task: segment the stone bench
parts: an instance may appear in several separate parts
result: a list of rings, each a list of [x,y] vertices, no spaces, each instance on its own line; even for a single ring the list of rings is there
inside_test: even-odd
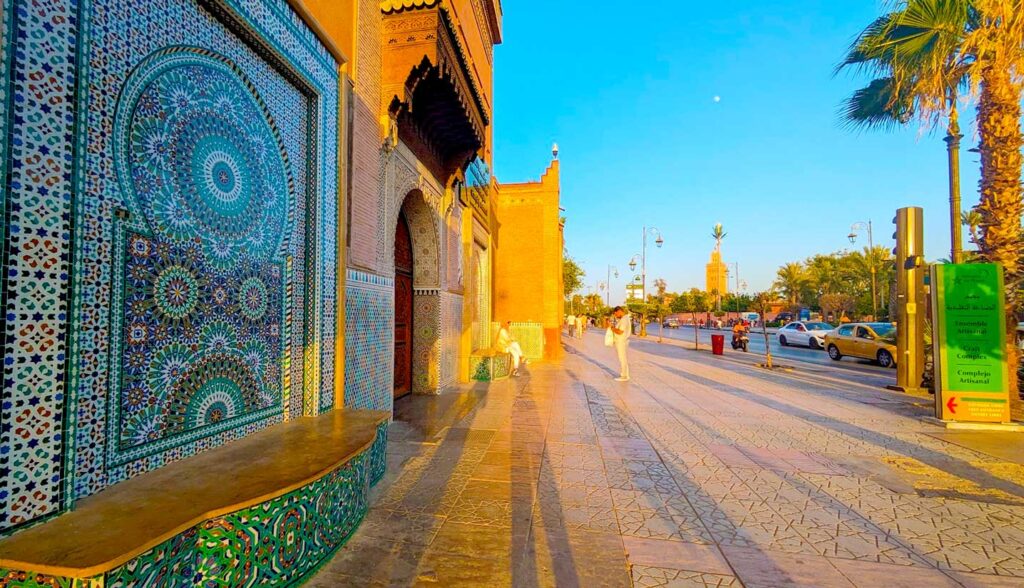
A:
[[[337,410],[317,417],[298,418],[269,428],[242,439],[137,476],[77,502],[73,510],[0,541],[0,583],[21,586],[148,586],[209,585],[236,586],[297,584],[324,563],[352,534],[367,511],[369,487],[383,476],[389,412]]]
[[[470,373],[473,380],[478,381],[493,381],[507,378],[511,375],[512,367],[512,357],[510,353],[498,351],[493,349],[474,351],[470,357]]]

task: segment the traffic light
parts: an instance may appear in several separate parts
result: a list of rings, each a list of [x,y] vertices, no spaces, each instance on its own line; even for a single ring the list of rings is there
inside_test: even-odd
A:
[[[927,310],[924,283],[926,268],[923,251],[923,210],[919,207],[899,208],[893,220],[896,229],[893,235],[897,246],[893,249],[896,281],[896,308],[890,310],[890,316],[894,317],[897,324],[897,387],[908,392],[920,391],[924,365],[924,341],[925,317]]]

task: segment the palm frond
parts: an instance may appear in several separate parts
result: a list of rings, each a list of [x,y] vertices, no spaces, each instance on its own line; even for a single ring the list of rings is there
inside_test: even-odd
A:
[[[899,3],[897,9],[873,21],[858,37],[837,70],[853,66],[872,73],[879,78],[847,99],[840,108],[840,116],[850,127],[869,127],[891,129],[917,116],[928,123],[935,122],[937,117],[948,113],[956,98],[969,86],[967,78],[972,55],[964,51],[964,41],[977,19],[972,4],[978,0],[906,0]]]
[[[858,90],[840,106],[839,114],[844,126],[851,128],[870,128],[891,131],[910,121],[914,115],[914,107],[912,99],[904,95],[898,95],[894,79],[890,76],[874,80],[867,86]]]
[[[875,69],[879,64],[879,60],[873,49],[884,36],[886,31],[892,26],[892,20],[897,17],[898,13],[892,13],[879,17],[865,28],[854,40],[849,48],[845,57],[834,69],[834,75],[845,69],[852,67],[860,69]]]

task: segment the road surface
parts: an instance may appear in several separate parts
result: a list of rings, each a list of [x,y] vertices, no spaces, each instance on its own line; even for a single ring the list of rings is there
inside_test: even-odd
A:
[[[873,381],[885,382],[881,385],[895,384],[896,370],[889,368],[883,368],[869,361],[846,357],[837,362],[830,359],[824,350],[816,350],[803,347],[784,346],[779,345],[776,335],[770,330],[768,335],[774,360],[787,364],[797,364],[816,373],[830,373],[834,375],[845,374],[852,377],[865,377]],[[693,328],[688,325],[676,329],[663,328],[662,337],[692,344],[694,337]],[[699,335],[701,344],[710,346],[712,333],[725,335],[726,355],[742,355],[742,352],[733,351],[730,346],[731,332],[701,329]],[[760,331],[756,330],[750,334],[750,348],[749,355],[763,356],[765,348],[764,337]],[[659,333],[659,327],[655,325],[648,328],[647,340],[657,340]]]

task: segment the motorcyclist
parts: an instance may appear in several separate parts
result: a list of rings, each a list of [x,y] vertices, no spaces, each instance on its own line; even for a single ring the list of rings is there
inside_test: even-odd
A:
[[[739,342],[743,335],[749,332],[748,328],[745,321],[740,320],[733,326],[732,333],[732,343],[734,348]]]

